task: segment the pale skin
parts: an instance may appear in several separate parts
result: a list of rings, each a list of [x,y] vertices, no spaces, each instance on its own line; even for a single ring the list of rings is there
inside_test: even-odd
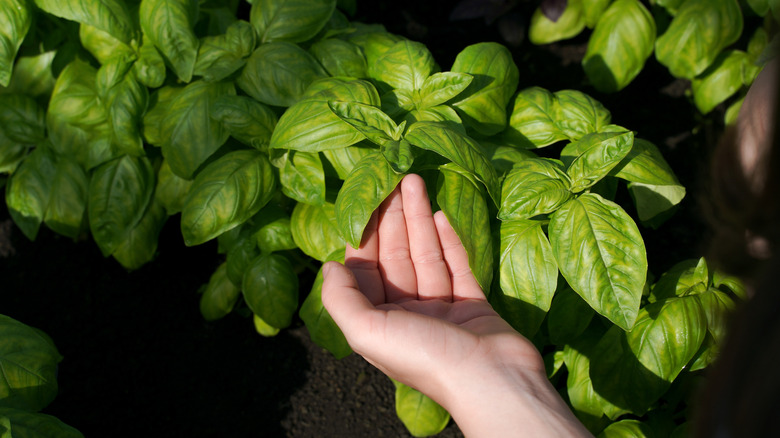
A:
[[[423,392],[448,410],[467,437],[492,437],[515,436],[544,437],[591,436],[573,414],[547,379],[541,355],[529,341],[513,329],[490,306],[469,267],[466,251],[442,212],[433,214],[422,177],[408,174],[370,219],[358,250],[347,246],[345,265],[329,261],[324,267],[323,304],[345,335],[352,349],[389,376]]]

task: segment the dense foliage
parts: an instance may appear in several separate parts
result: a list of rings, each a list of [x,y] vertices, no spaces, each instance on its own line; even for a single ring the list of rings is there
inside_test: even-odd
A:
[[[407,172],[425,177],[436,210],[441,208],[465,245],[473,272],[495,309],[544,352],[551,376],[591,431],[617,437],[636,429],[662,434],[684,427],[688,379],[715,359],[726,313],[741,290],[734,281],[709,271],[704,260],[684,261],[654,281],[640,227],[660,227],[687,194],[656,146],[628,128],[612,124],[610,111],[595,99],[577,90],[518,89],[520,71],[508,49],[494,42],[464,47],[448,71],[443,71],[425,45],[386,32],[382,26],[350,22],[346,15],[355,5],[333,0],[255,0],[250,7],[241,1],[147,0],[63,0],[14,0],[0,4],[0,22],[11,23],[0,36],[0,171],[7,174],[6,201],[11,216],[25,235],[34,240],[42,224],[73,239],[89,233],[103,253],[132,270],[154,259],[159,231],[170,217],[178,218],[186,245],[197,245],[216,239],[225,258],[201,296],[200,309],[207,320],[221,319],[242,299],[253,313],[257,332],[270,337],[289,325],[297,312],[315,341],[340,358],[351,350],[320,302],[322,275],[317,272],[312,289],[299,296],[299,275],[314,275],[321,261],[343,259],[346,244],[357,246],[371,214]],[[446,425],[449,415],[425,396],[397,382],[397,413],[414,435],[433,435]],[[615,198],[618,185],[626,183],[640,226]],[[598,19],[607,21],[615,8],[644,8],[636,1],[617,0]],[[716,53],[733,40],[729,37],[717,44]]]

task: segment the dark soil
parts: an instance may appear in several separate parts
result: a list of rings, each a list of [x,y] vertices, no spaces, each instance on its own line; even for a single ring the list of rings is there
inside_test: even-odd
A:
[[[29,242],[12,223],[0,199],[0,312],[49,333],[64,357],[59,370],[60,395],[45,411],[82,431],[88,437],[152,436],[227,437],[324,437],[409,436],[394,412],[394,386],[385,376],[355,355],[339,361],[311,342],[300,320],[272,339],[256,335],[251,320],[236,312],[217,322],[206,323],[199,313],[197,292],[222,260],[213,243],[186,249],[178,229],[178,217],[171,218],[161,234],[157,260],[130,274],[112,259],[104,259],[92,240],[75,242],[43,228],[36,242]],[[684,92],[688,84],[675,80],[651,58],[639,79],[617,95],[601,95],[586,84],[580,65],[586,40],[580,39],[539,48],[524,42],[512,49],[521,77],[520,88],[537,85],[551,89],[576,88],[591,94],[613,112],[613,122],[634,130],[659,146],[691,195],[702,191],[702,170],[718,132],[718,124],[698,119]],[[482,41],[506,42],[498,31],[499,24],[476,19],[454,23],[447,20],[454,1],[402,1],[374,3],[371,10],[360,11],[356,18],[366,22],[382,22],[391,31],[425,43],[446,71],[459,51],[467,45]],[[694,196],[689,196],[675,216],[658,231],[643,228],[651,266],[660,273],[677,261],[702,254],[703,228]],[[453,422],[440,436],[463,436]],[[521,23],[529,8],[523,5],[512,11]],[[304,274],[301,280],[304,293],[312,278]]]

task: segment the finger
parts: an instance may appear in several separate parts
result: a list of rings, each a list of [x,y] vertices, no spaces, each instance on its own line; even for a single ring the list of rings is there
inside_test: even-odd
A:
[[[360,247],[356,249],[347,244],[345,259],[345,266],[352,271],[357,281],[358,288],[369,300],[374,305],[385,303],[385,297],[383,281],[378,266],[378,236],[377,232],[378,220],[378,215],[376,210],[372,215],[364,231]]]
[[[434,216],[434,222],[435,222],[445,261],[448,267],[451,278],[453,291],[453,300],[474,299],[478,299],[485,300],[485,295],[476,280],[469,266],[468,255],[459,238],[442,211],[438,211]]]
[[[407,228],[410,253],[416,274],[417,288],[418,299],[440,299],[451,301],[452,297],[452,290],[449,272],[444,260],[438,236],[424,182],[420,176],[411,174],[405,177],[401,183],[401,191],[403,203],[403,210]]]
[[[403,204],[400,187],[397,187],[380,206],[378,222],[378,259],[379,269],[384,280],[384,287],[386,302],[395,302],[399,300],[417,298],[417,287],[413,264],[410,255],[407,228],[403,211]]]

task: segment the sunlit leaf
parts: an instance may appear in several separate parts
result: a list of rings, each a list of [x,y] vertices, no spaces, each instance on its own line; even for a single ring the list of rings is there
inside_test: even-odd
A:
[[[540,214],[551,213],[572,197],[570,190],[571,182],[560,164],[550,160],[530,158],[517,163],[509,172],[503,180],[500,206],[498,217],[503,220],[509,220],[526,219]]]
[[[396,413],[412,436],[417,437],[425,437],[438,434],[445,428],[450,419],[449,413],[434,401],[422,393],[408,386],[396,381],[392,381],[395,385],[395,403]]]
[[[345,248],[345,241],[338,230],[336,221],[334,204],[328,203],[319,206],[302,203],[298,203],[293,210],[291,217],[291,231],[296,245],[306,254],[320,261],[325,261],[329,255]]]
[[[261,42],[278,41],[301,42],[308,40],[317,34],[328,21],[336,6],[336,0],[255,0],[250,11],[250,20],[260,38]]]
[[[30,9],[29,2],[25,0],[8,0],[0,3],[0,86],[7,86],[10,84],[14,62],[17,53],[30,27],[32,20],[32,15]]]
[[[136,36],[136,29],[134,28],[132,16],[125,3],[119,0],[101,0],[97,1],[77,0],[35,0],[35,4],[44,11],[59,17],[89,25],[108,33],[124,43],[128,43]]]

